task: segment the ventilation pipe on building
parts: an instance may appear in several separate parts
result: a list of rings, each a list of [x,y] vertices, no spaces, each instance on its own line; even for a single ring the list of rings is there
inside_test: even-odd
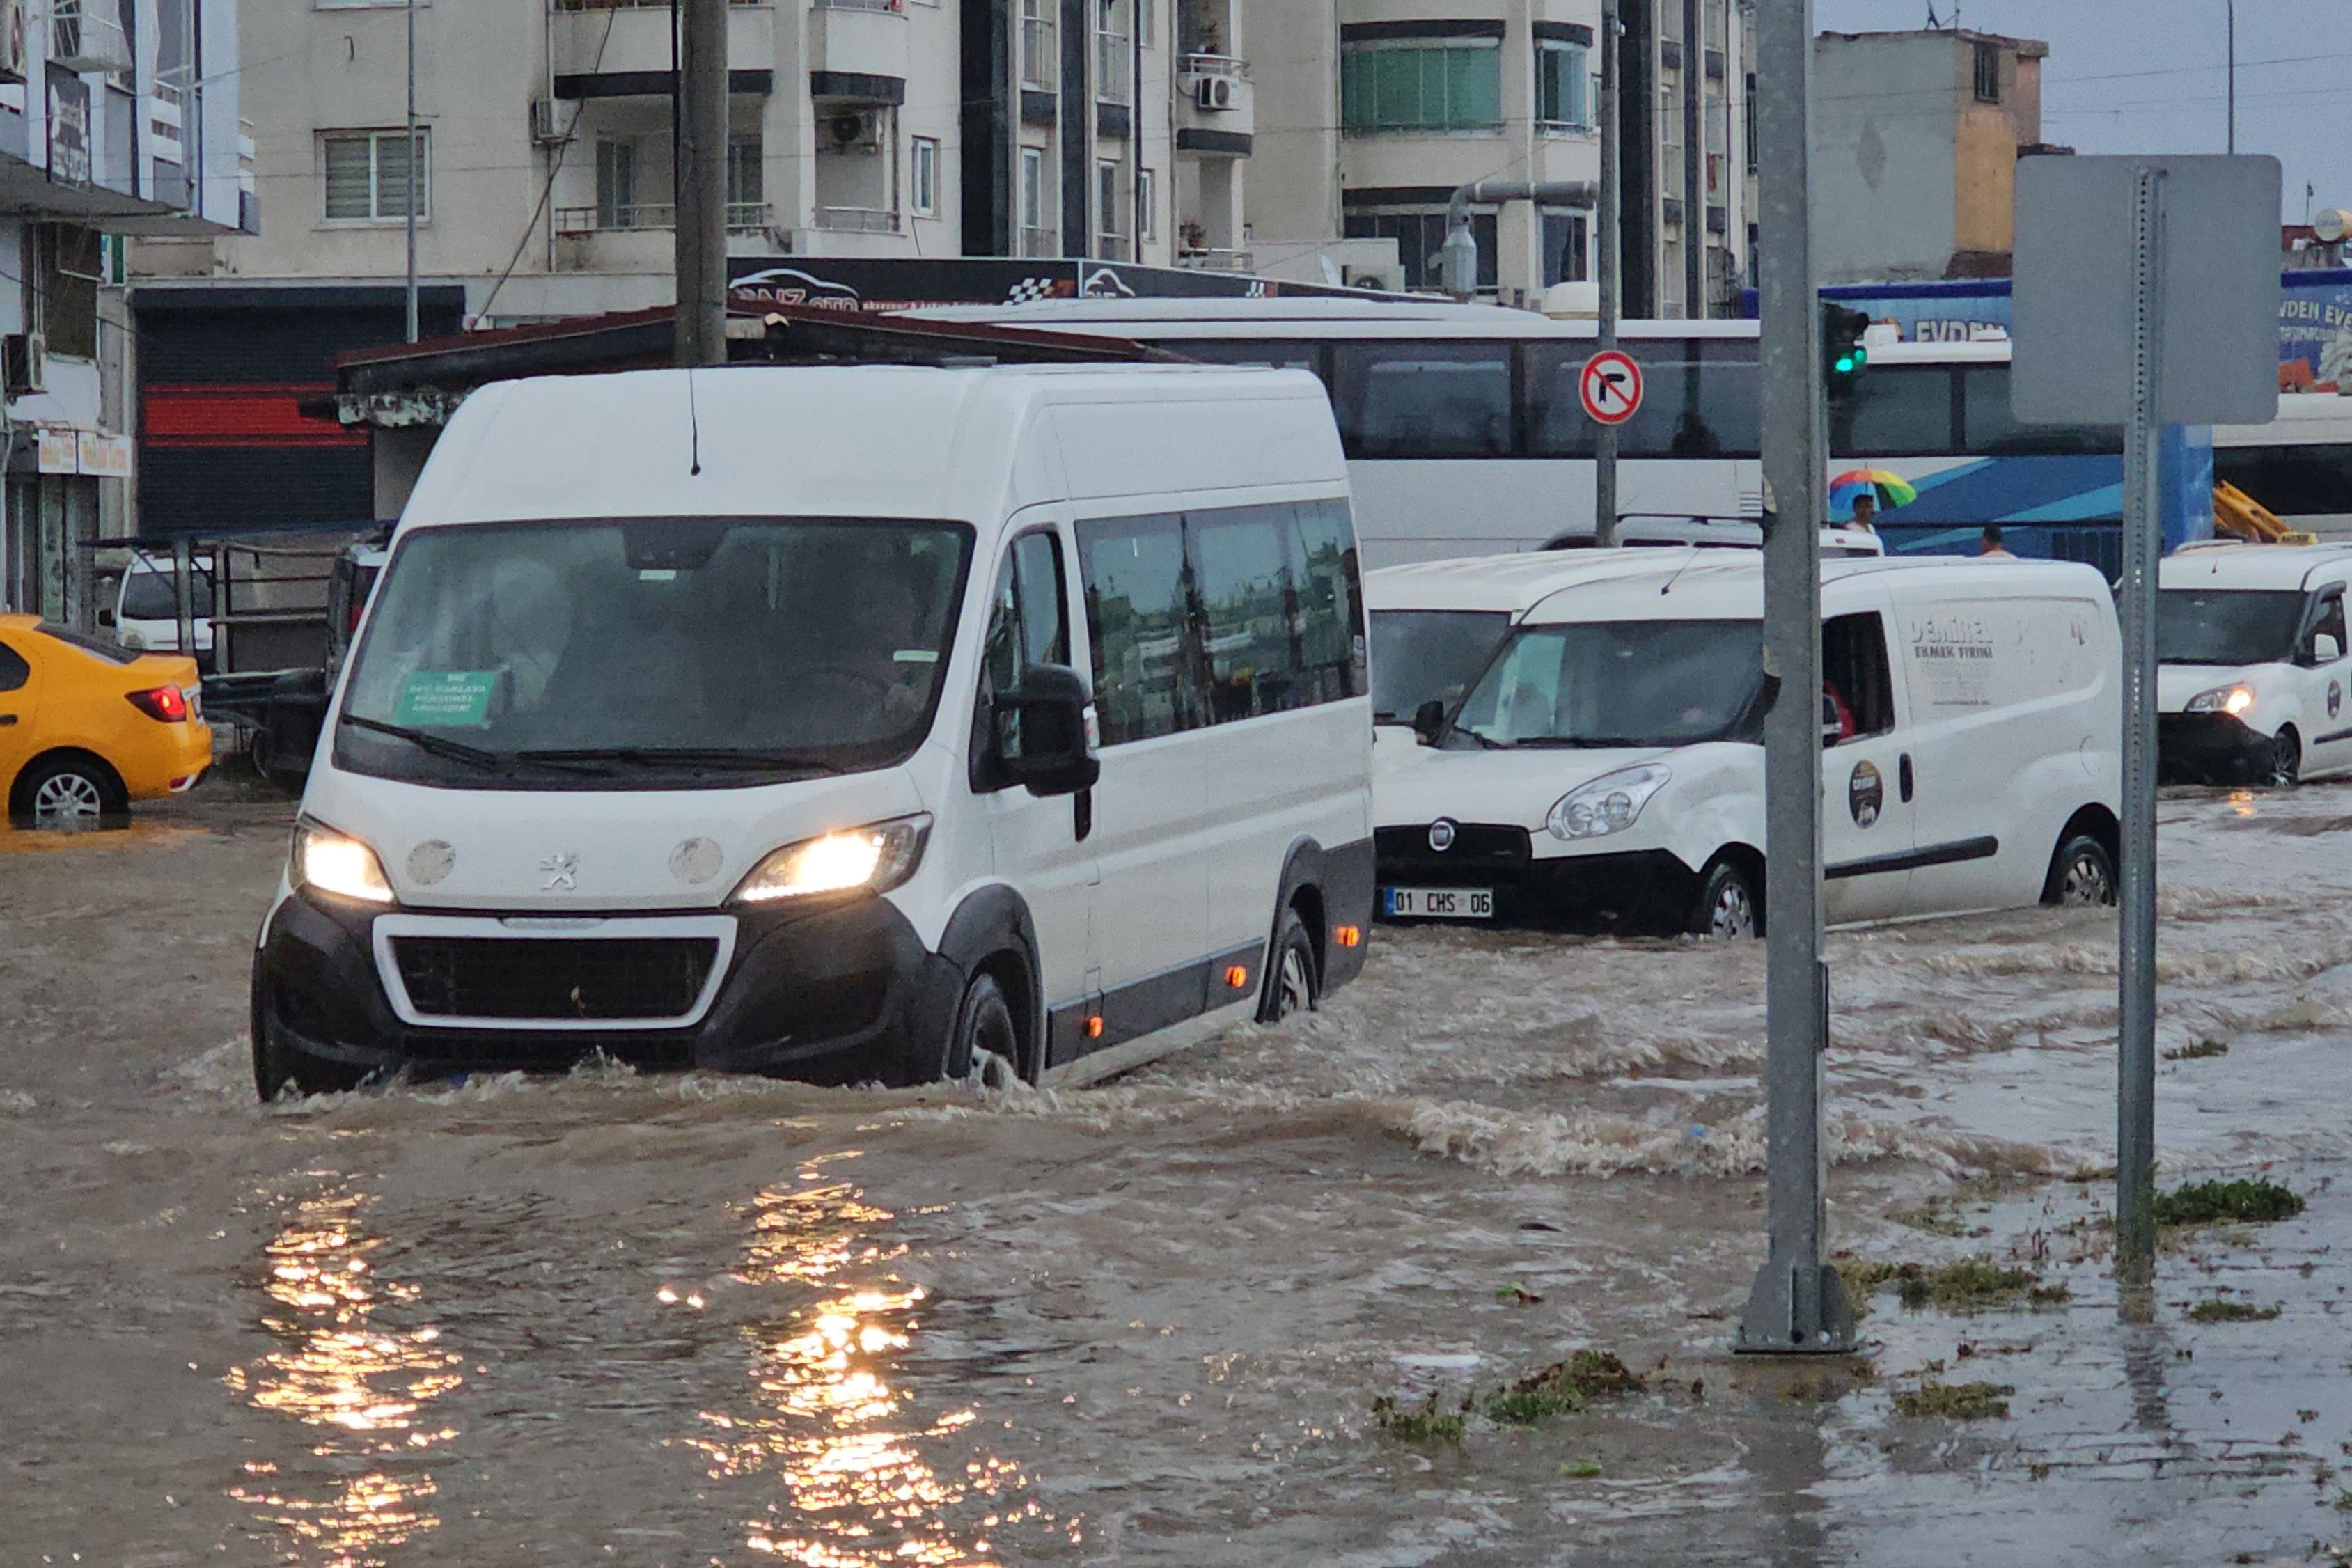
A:
[[[1440,252],[1443,281],[1446,292],[1457,300],[1467,301],[1475,296],[1477,284],[1477,249],[1471,225],[1470,208],[1473,205],[1526,201],[1549,205],[1591,208],[1597,203],[1598,186],[1592,182],[1473,181],[1457,187],[1449,200],[1448,232]]]

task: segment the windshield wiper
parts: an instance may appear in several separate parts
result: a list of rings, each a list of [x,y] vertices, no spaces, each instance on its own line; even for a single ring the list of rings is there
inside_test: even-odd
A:
[[[653,768],[667,766],[754,771],[786,770],[811,774],[838,774],[845,770],[836,765],[804,754],[725,748],[656,747],[611,747],[555,750],[528,750],[513,753],[516,761],[560,765],[612,762]]]
[[[348,713],[341,714],[340,722],[408,742],[431,755],[458,762],[486,772],[508,772],[518,760],[531,760],[544,766],[596,776],[609,776],[609,770],[585,765],[569,764],[561,756],[531,759],[526,754],[508,754],[467,744],[421,730]]]

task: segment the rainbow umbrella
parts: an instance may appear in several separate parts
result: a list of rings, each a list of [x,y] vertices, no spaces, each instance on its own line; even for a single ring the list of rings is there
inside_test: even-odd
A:
[[[1917,499],[1917,489],[1896,474],[1882,469],[1859,469],[1838,475],[1831,480],[1830,507],[1833,517],[1852,518],[1854,500],[1865,493],[1873,496],[1881,513],[1907,504]]]

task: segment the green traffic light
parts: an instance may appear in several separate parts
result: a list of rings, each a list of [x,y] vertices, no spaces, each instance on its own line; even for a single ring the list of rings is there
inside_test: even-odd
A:
[[[1854,356],[1849,355],[1840,358],[1835,363],[1834,368],[1837,374],[1851,374],[1858,368],[1858,361]]]

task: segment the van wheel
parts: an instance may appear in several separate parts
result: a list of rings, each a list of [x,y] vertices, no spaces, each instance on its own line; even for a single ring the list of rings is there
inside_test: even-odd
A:
[[[1760,922],[1757,893],[1747,872],[1730,860],[1717,860],[1707,872],[1685,923],[1686,933],[1710,939],[1733,940],[1753,939],[1759,933]]]
[[[2301,755],[2299,738],[2292,726],[2281,729],[2273,742],[2268,773],[2268,783],[2278,787],[2294,787],[2299,781]]]
[[[940,1055],[907,1075],[911,1083],[975,1079],[994,1087],[1016,1076],[1021,1052],[1019,1028],[1006,993],[993,975],[984,973],[974,976],[965,989],[954,1027]]]
[[[128,815],[128,794],[110,768],[90,756],[60,755],[36,763],[19,776],[11,803],[11,815],[17,820],[39,826],[79,827],[92,826],[106,818]]]
[[[250,1031],[252,1063],[257,1091],[263,1103],[272,1103],[290,1085],[298,1095],[345,1092],[362,1088],[378,1075],[376,1069],[357,1065],[324,1061],[288,1047],[257,1004]]]
[[[1275,1023],[1298,1013],[1315,1010],[1319,1005],[1319,977],[1313,943],[1305,925],[1295,910],[1286,908],[1277,928],[1257,1014],[1259,1022]]]
[[[2117,901],[2117,876],[2114,859],[2104,844],[2089,835],[2074,835],[2062,843],[2055,856],[2042,902],[2047,905],[2067,908],[2092,908],[2115,905]]]

